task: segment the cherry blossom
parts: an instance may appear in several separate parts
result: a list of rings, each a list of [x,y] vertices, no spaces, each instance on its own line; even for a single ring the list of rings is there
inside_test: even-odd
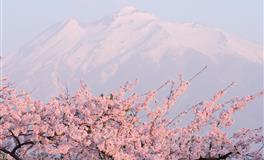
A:
[[[79,89],[72,95],[65,93],[55,97],[51,98],[49,102],[45,103],[41,101],[32,99],[28,93],[16,91],[6,79],[2,80],[0,103],[0,156],[3,159],[29,160],[38,159],[66,159],[73,160],[80,159],[125,160],[129,159],[134,160],[159,160],[178,159],[203,160],[238,159],[253,159],[258,160],[263,159],[262,153],[264,145],[264,138],[262,133],[262,128],[252,129],[247,129],[243,128],[231,135],[224,129],[233,125],[232,115],[236,112],[242,109],[249,103],[259,97],[263,97],[263,92],[258,93],[239,98],[239,97],[232,98],[228,101],[224,102],[219,102],[233,83],[224,89],[217,91],[215,95],[209,100],[205,100],[180,113],[175,117],[170,118],[167,114],[177,101],[180,96],[186,92],[193,78],[188,81],[180,79],[178,87],[174,81],[167,81],[162,86],[157,89],[152,90],[142,95],[135,92],[133,88],[137,82],[127,83],[112,93],[98,96],[93,95],[89,90],[87,86],[82,82]],[[172,86],[168,97],[158,103],[156,100],[160,90]],[[194,117],[187,123],[181,123],[180,119],[190,114]]]

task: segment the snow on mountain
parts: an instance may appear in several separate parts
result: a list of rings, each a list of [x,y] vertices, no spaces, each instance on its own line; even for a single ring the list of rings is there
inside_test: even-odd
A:
[[[153,15],[139,10],[133,7],[127,6],[110,16],[93,23],[82,25],[76,20],[72,19],[56,24],[47,29],[30,42],[26,44],[19,50],[11,54],[6,54],[4,64],[4,73],[10,76],[11,80],[15,81],[17,86],[31,91],[34,96],[39,98],[46,99],[50,96],[57,95],[60,90],[68,87],[72,90],[79,86],[79,80],[83,80],[87,82],[92,90],[97,93],[116,88],[125,81],[129,80],[140,79],[139,89],[143,90],[156,87],[165,80],[170,79],[175,79],[178,73],[183,73],[187,78],[191,76],[206,64],[210,67],[201,77],[196,79],[193,85],[190,89],[192,94],[188,94],[182,98],[186,100],[190,97],[194,97],[188,103],[195,102],[211,95],[218,89],[225,86],[232,81],[238,81],[240,85],[233,93],[242,95],[262,89],[262,71],[263,59],[262,46],[240,38],[225,32],[221,30],[194,23],[179,23],[163,21]]]

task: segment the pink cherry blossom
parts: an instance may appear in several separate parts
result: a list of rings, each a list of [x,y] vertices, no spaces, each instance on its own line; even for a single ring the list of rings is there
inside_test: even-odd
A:
[[[232,115],[236,112],[242,109],[249,103],[259,97],[263,96],[263,92],[239,98],[237,97],[223,103],[218,102],[225,94],[230,86],[218,91],[211,99],[203,101],[180,113],[176,116],[171,118],[166,115],[176,102],[177,103],[180,96],[186,92],[193,77],[188,81],[180,80],[179,86],[175,86],[175,81],[168,81],[156,90],[152,90],[142,95],[137,93],[133,89],[136,82],[126,84],[115,91],[108,95],[94,96],[83,82],[74,95],[64,94],[51,98],[49,102],[45,103],[31,98],[30,95],[24,92],[20,92],[10,86],[6,79],[0,88],[1,93],[0,100],[0,155],[9,159],[14,159],[18,160],[25,159],[29,160],[40,159],[88,159],[95,160],[99,159],[106,160],[168,160],[173,159],[186,160],[209,160],[232,159],[252,159],[259,160],[263,159],[264,138],[262,132],[262,128],[252,129],[242,129],[236,132],[230,137],[230,134],[225,131],[225,128],[232,126]],[[172,86],[168,97],[159,103],[156,100],[159,90],[167,86]],[[187,123],[181,123],[180,119],[190,114],[194,117]]]

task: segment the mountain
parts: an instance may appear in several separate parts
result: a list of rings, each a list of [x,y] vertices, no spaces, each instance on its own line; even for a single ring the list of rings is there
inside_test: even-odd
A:
[[[96,94],[114,89],[126,81],[139,79],[138,90],[145,91],[145,90],[157,87],[166,80],[171,79],[175,79],[180,72],[188,79],[206,65],[208,65],[208,69],[201,75],[194,80],[189,91],[182,99],[178,105],[188,105],[207,98],[219,89],[223,88],[232,81],[238,82],[239,86],[231,90],[229,95],[243,95],[257,91],[262,89],[263,63],[262,46],[236,36],[218,29],[195,23],[180,23],[164,21],[149,13],[141,11],[133,7],[129,6],[123,8],[111,16],[104,18],[93,23],[85,24],[80,24],[76,19],[70,19],[54,25],[49,28],[15,52],[6,54],[4,61],[4,72],[15,82],[17,87],[31,91],[34,97],[47,100],[48,97],[56,95],[67,86],[72,91],[78,87],[80,79],[85,81]],[[252,109],[247,111],[247,116],[259,117],[254,120],[254,124],[261,122],[262,117],[261,108],[257,108],[255,104]],[[261,104],[261,102],[256,102],[256,104]]]

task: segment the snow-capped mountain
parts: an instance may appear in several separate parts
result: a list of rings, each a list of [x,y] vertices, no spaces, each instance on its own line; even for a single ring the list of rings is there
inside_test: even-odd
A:
[[[179,23],[163,21],[153,15],[130,6],[124,8],[110,16],[93,23],[87,24],[80,24],[77,20],[72,19],[53,25],[31,41],[13,53],[7,54],[4,60],[4,71],[18,87],[31,91],[35,97],[40,97],[45,99],[50,96],[57,95],[60,90],[66,87],[72,90],[79,86],[79,81],[83,80],[88,83],[92,91],[99,93],[107,90],[116,88],[125,81],[139,79],[138,89],[143,90],[157,87],[164,81],[170,79],[176,79],[178,73],[182,73],[188,79],[204,66],[208,64],[208,69],[199,77],[195,79],[190,89],[183,99],[189,99],[187,104],[195,102],[198,100],[204,99],[213,94],[216,90],[224,87],[232,81],[237,81],[239,86],[231,91],[235,95],[243,95],[257,91],[262,89],[262,67],[263,63],[262,46],[230,34],[221,30],[194,23]],[[248,112],[250,115],[255,113]]]

